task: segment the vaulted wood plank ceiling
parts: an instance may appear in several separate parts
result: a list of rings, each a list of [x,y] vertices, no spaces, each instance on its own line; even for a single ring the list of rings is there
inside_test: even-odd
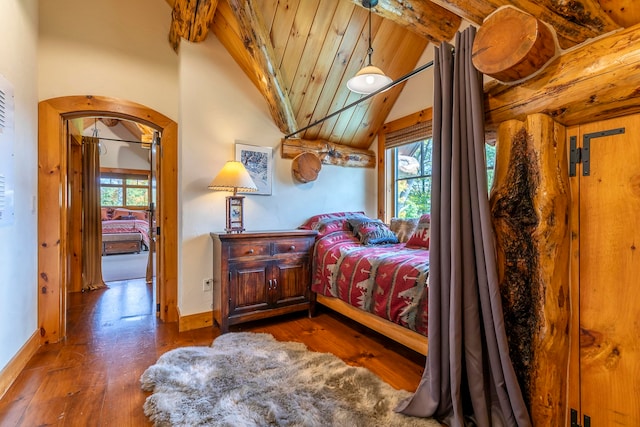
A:
[[[177,51],[181,37],[193,41],[202,41],[209,31],[213,32],[265,98],[275,123],[286,136],[361,98],[346,88],[346,82],[367,62],[368,36],[368,9],[362,6],[361,0],[166,0],[172,8],[172,24],[169,39]],[[430,44],[452,39],[462,23],[463,18],[479,26],[485,18],[502,6],[513,6],[540,19],[554,28],[561,49],[569,49],[590,39],[640,22],[640,8],[629,0],[380,0],[374,8],[371,22],[373,55],[372,62],[395,80],[415,69],[424,51]],[[301,139],[328,141],[358,148],[368,148],[384,122],[403,88],[401,84],[296,135]]]

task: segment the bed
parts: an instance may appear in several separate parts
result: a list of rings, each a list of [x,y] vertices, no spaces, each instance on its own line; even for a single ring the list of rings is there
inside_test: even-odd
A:
[[[316,304],[320,304],[338,312],[418,352],[426,355],[428,347],[427,340],[428,275],[429,267],[428,236],[428,215],[412,220],[415,228],[411,233],[389,227],[378,220],[367,218],[362,212],[346,212],[319,215],[311,218],[300,227],[318,230],[312,261],[312,306],[310,314],[315,315]]]
[[[144,211],[135,211],[123,209],[117,209],[102,208],[102,228],[103,254],[138,252],[142,249],[149,249],[149,224]]]

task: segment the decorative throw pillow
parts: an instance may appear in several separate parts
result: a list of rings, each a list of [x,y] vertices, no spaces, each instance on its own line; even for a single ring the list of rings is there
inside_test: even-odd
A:
[[[406,243],[412,235],[416,228],[419,220],[418,218],[410,218],[406,219],[396,218],[392,218],[390,222],[390,227],[391,231],[395,233],[400,243]]]
[[[131,216],[135,217],[135,219],[144,220],[148,219],[147,212],[143,210],[131,210],[133,211],[129,211],[128,215]]]
[[[413,247],[429,249],[430,235],[430,214],[425,214],[420,217],[416,228],[406,244],[407,247]]]
[[[331,218],[326,218],[320,220],[313,225],[313,229],[318,231],[318,236],[322,236],[338,231],[351,231],[348,223],[347,218],[341,218],[337,219]]]
[[[102,207],[101,210],[101,220],[110,220],[114,219],[114,209],[112,208],[108,208]]]
[[[318,229],[318,222],[322,220],[327,220],[332,219],[336,220],[340,219],[345,220],[349,217],[358,216],[364,216],[364,212],[337,212],[333,213],[320,214],[313,216],[307,220],[300,226],[298,227],[299,229],[316,230]]]
[[[348,220],[349,224],[353,227],[354,235],[359,239],[362,244],[366,245],[383,244],[398,243],[397,237],[383,222],[378,219],[360,218],[353,218]]]

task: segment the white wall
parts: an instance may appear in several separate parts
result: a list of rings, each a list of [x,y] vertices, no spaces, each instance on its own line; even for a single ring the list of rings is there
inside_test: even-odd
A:
[[[166,2],[155,0],[105,0],[101,1],[71,0],[39,1],[40,32],[38,62],[38,99],[83,94],[92,94],[120,98],[138,102],[162,113],[179,122],[179,306],[182,316],[210,310],[210,295],[202,292],[202,279],[211,277],[212,246],[209,233],[224,229],[224,198],[227,194],[208,190],[207,186],[226,160],[234,158],[234,141],[274,148],[273,194],[269,196],[248,195],[245,201],[245,223],[248,230],[288,229],[295,228],[311,215],[323,212],[347,210],[363,210],[372,216],[376,215],[376,173],[374,169],[346,168],[324,165],[316,182],[304,184],[296,182],[291,176],[291,160],[279,159],[279,143],[283,135],[273,123],[265,101],[212,33],[204,43],[193,44],[183,41],[177,56],[167,42],[171,12]],[[430,100],[420,96],[395,110],[405,115],[430,105]],[[404,93],[397,104],[403,103]]]
[[[136,140],[136,137],[132,134],[120,123],[112,127],[106,126],[102,121],[97,121],[88,128],[84,130],[83,136],[93,136],[95,128],[100,139],[101,152],[100,157],[100,168],[118,168],[123,169],[150,170],[149,149],[142,148],[141,144],[137,143],[127,142]],[[114,141],[114,139],[122,139],[125,141]]]
[[[180,179],[181,255],[178,282],[182,284],[179,297],[180,313],[184,315],[209,311],[211,294],[202,292],[202,279],[211,277],[212,244],[209,232],[223,230],[225,225],[225,196],[231,193],[208,191],[207,186],[227,160],[234,158],[236,140],[252,145],[272,147],[275,155],[272,196],[245,195],[245,227],[249,230],[272,230],[296,228],[309,217],[317,213],[348,210],[364,210],[372,216],[376,215],[376,173],[375,169],[349,168],[324,165],[316,181],[302,185],[293,179],[291,171],[292,161],[281,159],[279,153],[282,134],[271,119],[266,102],[255,87],[215,37],[209,36],[205,42],[197,44],[183,42],[180,49]]]
[[[167,41],[172,8],[163,0],[54,0],[39,1],[40,31],[38,65],[39,74],[38,85],[39,100],[72,95],[102,95],[137,102],[155,110],[177,121],[178,115],[178,57]]]
[[[410,78],[406,83],[397,101],[391,110],[385,122],[389,122],[406,116],[429,107],[433,106],[433,68],[432,66]],[[414,69],[415,69],[433,60],[434,54],[434,46],[431,42],[425,50]]]
[[[37,218],[35,200],[37,193],[37,95],[36,89],[38,0],[1,0],[0,8],[0,73],[12,83],[14,91],[15,113],[14,131],[15,211],[13,224],[0,229],[0,371],[4,368],[37,329]]]
[[[398,100],[390,112],[385,122],[389,122],[403,117],[416,112],[433,106],[433,84],[434,72],[433,65],[409,79],[406,83]],[[434,51],[435,45],[430,42],[414,69],[428,63],[434,59]],[[473,24],[463,19],[458,31],[461,32],[469,26]],[[455,47],[455,35],[449,43]]]

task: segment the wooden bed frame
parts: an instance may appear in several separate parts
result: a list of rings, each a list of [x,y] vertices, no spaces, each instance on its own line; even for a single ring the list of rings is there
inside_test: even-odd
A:
[[[417,352],[426,356],[428,351],[428,338],[416,332],[391,322],[368,312],[359,309],[337,298],[325,296],[313,293],[310,311],[310,315],[313,316],[315,311],[314,304],[321,304],[379,333]]]

